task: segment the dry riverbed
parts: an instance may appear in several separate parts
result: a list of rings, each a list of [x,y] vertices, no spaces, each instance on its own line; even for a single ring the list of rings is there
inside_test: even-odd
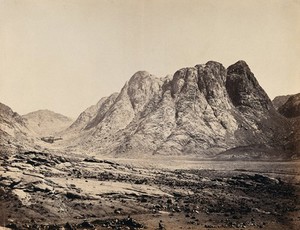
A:
[[[300,185],[300,175],[297,162],[261,162],[199,161],[195,160],[185,161],[181,159],[169,160],[163,158],[159,160],[101,159],[85,157],[67,157],[57,154],[33,152],[28,152],[20,154],[1,156],[0,177],[0,226],[15,229],[189,229],[229,229],[233,228],[244,229],[299,229],[300,225],[299,197]]]

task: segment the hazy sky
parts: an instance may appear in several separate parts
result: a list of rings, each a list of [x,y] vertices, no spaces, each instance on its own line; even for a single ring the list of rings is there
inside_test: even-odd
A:
[[[205,63],[210,60],[220,61],[225,67],[241,59],[246,61],[262,86],[271,98],[277,95],[296,93],[300,92],[300,0],[139,0],[0,0],[0,102],[6,104],[18,113],[23,114],[36,110],[46,108],[75,118],[85,109],[103,97],[120,90],[126,81],[138,70],[146,70],[155,75],[162,77],[184,67]]]

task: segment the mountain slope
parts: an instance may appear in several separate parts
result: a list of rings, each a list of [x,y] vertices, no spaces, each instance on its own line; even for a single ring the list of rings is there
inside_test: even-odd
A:
[[[5,153],[16,150],[19,151],[25,149],[30,149],[34,145],[35,137],[34,133],[28,128],[23,118],[19,114],[15,112],[9,107],[1,103],[0,104],[0,154]]]
[[[59,132],[65,129],[71,125],[73,121],[72,119],[60,114],[47,110],[37,110],[39,111],[32,112],[22,116],[28,127],[35,132],[40,136],[49,136]]]
[[[298,157],[300,154],[300,93],[294,95],[290,95],[287,99],[286,102],[279,106],[278,111],[280,113],[284,116],[288,118],[289,118],[290,127],[288,138],[290,140],[287,145],[288,146],[285,147],[293,152],[297,153]]]
[[[208,156],[241,146],[256,146],[256,148],[273,149],[280,149],[284,142],[283,137],[287,131],[281,127],[286,127],[286,119],[278,114],[274,108],[271,101],[259,84],[248,66],[243,60],[225,68],[219,63],[211,61],[204,64],[178,70],[173,76],[159,79],[144,71],[137,72],[122,89],[119,94],[103,100],[102,105],[106,105],[101,109],[99,108],[97,114],[83,125],[79,135],[68,144],[72,147],[79,148],[91,152],[103,154],[109,153],[136,156],[140,154],[149,154],[180,155],[184,154],[204,156]]]
[[[291,95],[282,95],[280,96],[276,96],[272,101],[273,105],[276,110],[278,110],[279,107],[286,103],[286,102],[289,98]]]
[[[285,116],[286,117],[290,118],[292,117],[296,117],[300,116],[300,93],[297,94],[293,95],[292,95],[288,98],[286,102],[278,108],[278,112]]]

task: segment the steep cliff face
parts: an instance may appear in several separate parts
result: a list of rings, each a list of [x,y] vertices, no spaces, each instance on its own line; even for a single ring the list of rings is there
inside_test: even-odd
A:
[[[283,126],[285,119],[276,112],[271,101],[259,84],[248,66],[244,61],[240,61],[226,68],[220,63],[210,61],[204,64],[178,70],[173,76],[159,79],[144,71],[137,72],[125,85],[119,94],[104,100],[93,119],[88,120],[72,147],[81,147],[88,151],[100,153],[124,154],[134,156],[139,154],[190,155],[210,156],[223,151],[241,146],[258,146],[266,148],[280,148],[282,136],[286,134]]]
[[[225,88],[226,74],[226,70],[221,64],[214,62],[209,62],[205,65],[199,65],[195,67],[181,69],[174,74],[173,79],[169,82],[169,86],[165,88],[164,96],[171,95],[171,102],[170,106],[174,109],[174,125],[168,136],[157,150],[161,154],[168,153],[179,154],[194,154],[204,149],[210,149],[210,151],[226,148],[225,142],[229,145],[234,141],[231,137],[236,129],[237,124],[231,111],[230,112],[231,105]]]
[[[249,109],[253,109],[255,111],[261,112],[265,112],[273,108],[272,103],[268,96],[265,92],[261,87],[248,66],[244,61],[240,61],[228,67],[227,74],[226,88],[233,105],[241,111]]]

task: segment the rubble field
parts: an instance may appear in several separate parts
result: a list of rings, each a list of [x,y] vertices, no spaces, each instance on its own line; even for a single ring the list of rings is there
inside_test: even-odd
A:
[[[106,159],[76,155],[75,156],[40,152],[27,152],[17,154],[1,155],[0,178],[0,225],[9,229],[172,229],[300,229],[300,209],[299,201],[300,181],[299,162],[246,162],[218,161],[214,162],[193,160],[187,161],[181,160],[151,159]]]

